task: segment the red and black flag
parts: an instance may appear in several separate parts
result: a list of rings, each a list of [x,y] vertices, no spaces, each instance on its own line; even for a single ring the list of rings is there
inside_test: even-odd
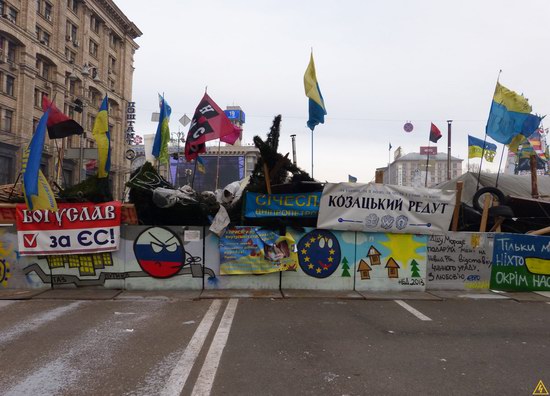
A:
[[[442,136],[442,135],[439,129],[432,123],[431,122],[431,127],[429,140],[434,143],[438,143],[437,142]]]
[[[234,144],[240,136],[242,130],[232,123],[214,101],[205,93],[194,114],[187,137],[185,147],[185,157],[188,162],[197,158],[200,153],[206,152],[205,142],[219,138],[223,143]]]
[[[42,100],[42,107],[44,111],[50,109],[47,125],[48,135],[50,139],[58,139],[73,135],[79,135],[83,133],[83,129],[81,125],[61,112],[55,105],[54,103],[49,101],[47,95],[43,95]]]

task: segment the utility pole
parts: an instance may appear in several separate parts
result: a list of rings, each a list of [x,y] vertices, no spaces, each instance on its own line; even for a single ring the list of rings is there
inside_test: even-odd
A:
[[[290,135],[290,136],[292,140],[292,147],[293,159],[293,163],[296,167],[297,164],[296,151],[296,144],[295,139],[296,135],[294,134]]]

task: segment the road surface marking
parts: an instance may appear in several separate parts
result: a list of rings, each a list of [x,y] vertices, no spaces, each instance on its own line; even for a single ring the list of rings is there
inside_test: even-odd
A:
[[[214,300],[196,330],[176,365],[173,369],[169,378],[166,383],[164,388],[161,393],[163,396],[171,396],[180,395],[186,382],[190,372],[200,351],[221,306],[222,300]]]
[[[216,374],[222,354],[227,341],[237,306],[238,299],[231,299],[226,308],[207,355],[192,392],[192,396],[208,396],[210,394]]]
[[[425,315],[408,304],[401,300],[394,300],[397,304],[401,306],[419,319],[423,321],[431,321],[432,319]]]
[[[31,319],[26,319],[23,321],[12,326],[13,327],[0,333],[0,344],[5,343],[17,338],[26,333],[34,330],[49,322],[53,321],[66,314],[77,309],[84,302],[80,301],[76,301],[68,305],[65,305],[45,312]]]

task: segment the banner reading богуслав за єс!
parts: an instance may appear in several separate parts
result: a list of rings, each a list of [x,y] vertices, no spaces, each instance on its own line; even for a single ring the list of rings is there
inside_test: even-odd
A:
[[[58,212],[43,210],[28,211],[25,204],[16,205],[16,223],[18,236],[19,254],[24,255],[38,255],[79,254],[105,252],[118,250],[120,241],[121,203],[117,201],[97,204],[89,203],[58,204]]]
[[[327,183],[324,188],[320,203],[317,228],[349,231],[424,234],[434,234],[447,231],[451,221],[455,204],[456,191],[397,186],[372,183],[367,184],[349,183]]]

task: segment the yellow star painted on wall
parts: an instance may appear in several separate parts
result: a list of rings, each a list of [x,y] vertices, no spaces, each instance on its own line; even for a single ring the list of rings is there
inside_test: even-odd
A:
[[[306,242],[305,245],[306,248],[308,248],[312,245],[308,242]]]
[[[328,257],[327,260],[329,262],[333,262],[333,257]]]
[[[334,255],[335,253],[334,249],[330,249],[329,252],[330,255]]]
[[[304,257],[304,262],[310,262],[310,258],[307,256]]]
[[[301,253],[305,255],[307,252],[307,250],[306,249],[302,249],[301,252]]]
[[[311,237],[313,238],[310,238],[310,242],[313,243],[316,241],[315,237]],[[321,237],[320,235],[319,238]]]
[[[321,271],[322,273],[321,268],[317,268],[316,271],[317,273],[321,273]]]
[[[314,265],[310,263],[308,266],[309,269],[313,269],[314,267]]]

